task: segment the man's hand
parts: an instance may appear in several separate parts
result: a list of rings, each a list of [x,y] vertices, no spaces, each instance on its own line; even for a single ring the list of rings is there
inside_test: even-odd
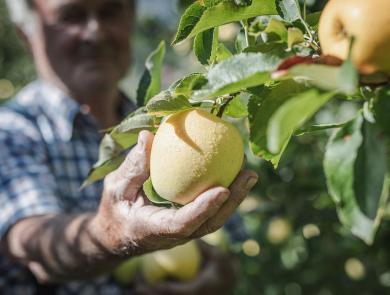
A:
[[[150,154],[153,136],[150,132],[142,131],[139,135],[138,144],[131,151],[122,165],[106,177],[103,196],[98,212],[92,222],[94,236],[107,250],[117,255],[125,257],[146,253],[159,249],[170,248],[219,229],[231,215],[257,181],[257,176],[255,172],[242,170],[229,189],[222,187],[214,187],[201,194],[192,202],[178,209],[170,209],[154,206],[144,195],[142,186],[149,176],[149,170]]]

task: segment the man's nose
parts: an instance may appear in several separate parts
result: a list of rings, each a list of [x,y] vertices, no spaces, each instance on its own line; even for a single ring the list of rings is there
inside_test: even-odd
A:
[[[104,27],[102,23],[99,19],[97,15],[90,15],[86,21],[85,26],[83,32],[83,39],[91,41],[100,41],[104,39],[105,37]]]

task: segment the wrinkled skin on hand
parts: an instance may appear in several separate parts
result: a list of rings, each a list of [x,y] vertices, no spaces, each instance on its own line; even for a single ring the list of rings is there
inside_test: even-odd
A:
[[[222,187],[214,187],[201,194],[192,202],[178,209],[158,207],[153,205],[144,195],[142,186],[149,176],[150,151],[153,140],[153,134],[147,131],[142,131],[139,135],[138,144],[132,149],[123,163],[118,169],[107,176],[104,183],[104,192],[98,212],[93,220],[93,227],[94,235],[98,240],[99,244],[107,251],[119,256],[126,257],[142,254],[156,250],[170,248],[184,243],[192,239],[200,237],[219,229],[232,214],[258,180],[254,171],[242,170],[229,189]]]

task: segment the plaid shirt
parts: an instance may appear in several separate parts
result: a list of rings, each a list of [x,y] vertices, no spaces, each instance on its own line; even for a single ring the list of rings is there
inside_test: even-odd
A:
[[[42,81],[35,81],[22,90],[12,102],[0,108],[0,223],[0,238],[4,237],[9,228],[19,220],[36,215],[59,213],[80,213],[97,210],[102,190],[102,182],[97,182],[83,190],[79,189],[91,166],[97,161],[98,149],[101,138],[96,122],[89,114],[85,113],[77,102],[56,88]],[[0,294],[39,294],[39,286],[28,269],[10,260],[0,253]],[[90,281],[64,283],[56,287],[56,294],[131,294],[130,290],[121,289],[108,274]],[[245,236],[240,219],[236,216],[227,223],[227,228],[234,240],[242,240]],[[123,116],[134,110],[134,106],[128,99],[124,99],[120,109]]]

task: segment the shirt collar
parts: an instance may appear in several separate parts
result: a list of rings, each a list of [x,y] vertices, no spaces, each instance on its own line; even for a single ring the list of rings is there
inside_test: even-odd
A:
[[[57,87],[49,83],[42,80],[38,80],[34,83],[39,91],[39,98],[34,101],[40,101],[40,106],[45,114],[53,123],[58,133],[62,140],[67,141],[71,140],[76,122],[76,116],[79,115],[86,116],[90,122],[95,122],[94,118],[90,115],[82,111],[80,103],[65,93]],[[128,97],[121,92],[121,100],[118,111],[123,118],[131,112],[135,110],[135,106]]]
[[[40,96],[41,108],[46,115],[53,123],[57,130],[56,131],[59,135],[64,141],[68,141],[72,138],[74,126],[75,119],[76,115],[80,112],[80,104],[62,91],[58,88],[53,85],[42,80],[37,80]]]

